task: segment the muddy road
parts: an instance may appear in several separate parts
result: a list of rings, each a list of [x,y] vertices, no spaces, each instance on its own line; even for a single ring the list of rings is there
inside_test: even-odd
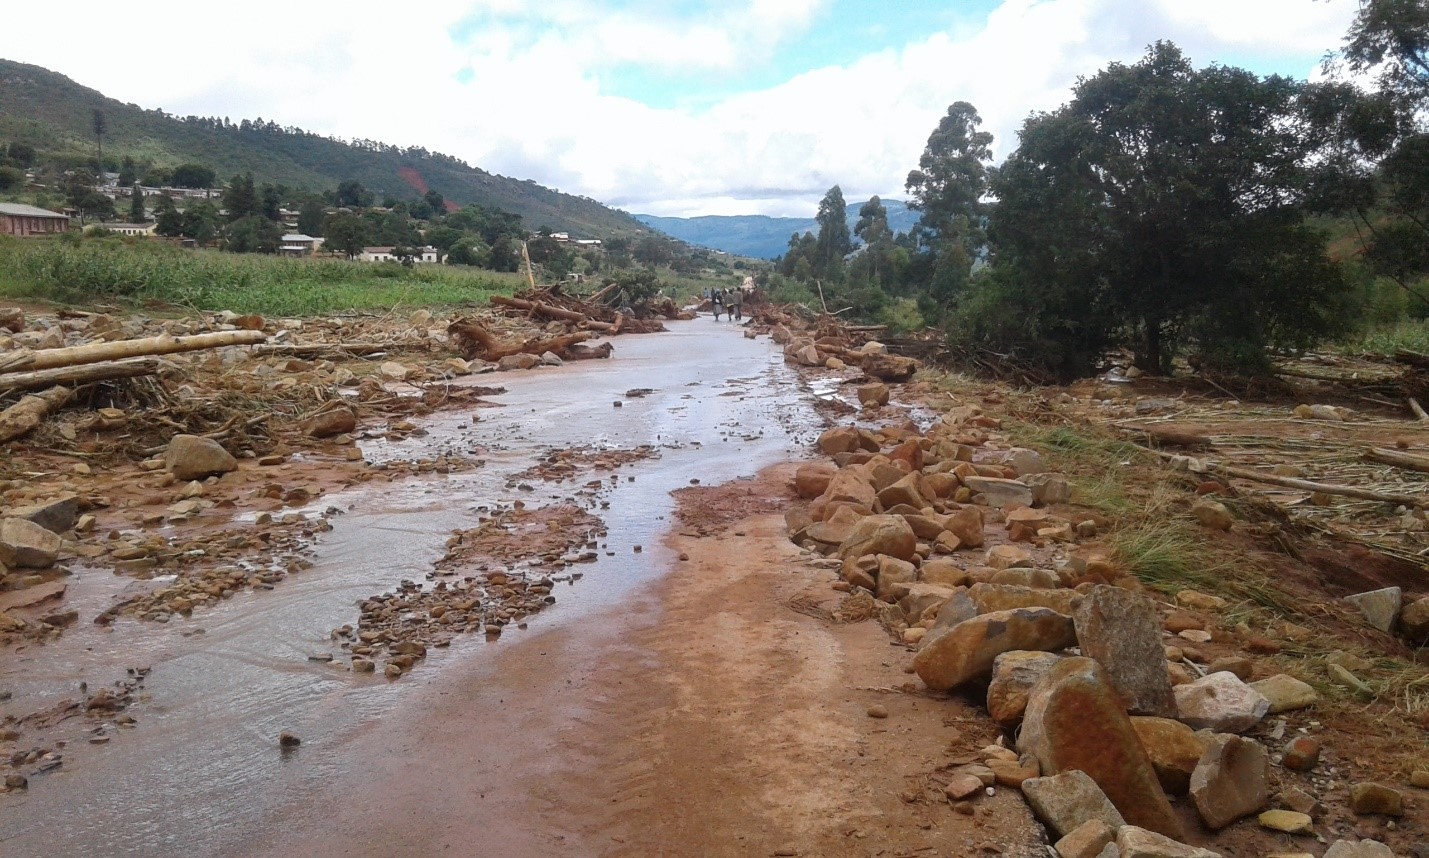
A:
[[[560,854],[561,826],[534,806],[545,775],[571,763],[583,711],[621,679],[606,668],[623,658],[628,634],[661,610],[653,586],[681,562],[669,545],[675,489],[752,477],[766,466],[795,457],[822,427],[808,390],[767,340],[746,340],[731,326],[705,319],[673,325],[669,334],[621,339],[616,359],[499,376],[508,391],[473,422],[468,415],[446,413],[423,424],[425,436],[363,445],[373,464],[461,450],[486,462],[467,473],[413,479],[323,495],[309,512],[326,515],[333,527],[312,548],[313,567],[267,590],[243,593],[207,611],[161,625],[123,620],[110,629],[83,623],[52,645],[30,648],[0,667],[0,687],[11,693],[7,708],[30,709],[79,685],[104,686],[134,668],[149,668],[134,725],[93,746],[69,743],[64,766],[31,781],[29,791],[0,797],[0,847],[6,855],[73,854],[493,854],[502,841],[522,854]],[[602,518],[606,530],[594,561],[554,571],[556,604],[494,640],[462,635],[397,683],[310,658],[334,652],[329,630],[355,621],[360,600],[428,575],[454,530],[472,527],[483,513],[518,501],[530,506],[572,501]],[[610,471],[559,482],[514,478],[563,449],[630,450],[646,445],[655,453]],[[79,567],[68,597],[86,616],[99,610],[127,580]],[[280,751],[276,736],[285,729],[302,738],[301,748]],[[443,842],[444,832],[477,837],[478,841]]]

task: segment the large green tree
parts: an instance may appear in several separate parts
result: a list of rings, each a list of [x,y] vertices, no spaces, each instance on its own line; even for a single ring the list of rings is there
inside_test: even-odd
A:
[[[973,104],[961,101],[951,104],[927,142],[917,168],[909,173],[905,187],[912,196],[909,206],[922,214],[917,232],[925,257],[921,268],[928,283],[919,303],[927,316],[934,317],[965,288],[975,264],[983,254],[986,243],[985,220],[993,135],[980,129],[982,120]]]
[[[1325,236],[1306,223],[1304,201],[1315,143],[1304,131],[1300,83],[1281,77],[1261,78],[1244,70],[1215,66],[1197,71],[1174,44],[1159,42],[1135,65],[1114,64],[1076,85],[1073,101],[1056,111],[1031,117],[1020,132],[1020,145],[996,175],[991,227],[1001,275],[990,279],[996,300],[979,295],[980,312],[1002,315],[1001,335],[1022,330],[1022,354],[1065,376],[1089,372],[1104,346],[1125,342],[1141,368],[1166,373],[1179,347],[1194,344],[1208,368],[1263,370],[1266,347],[1304,347],[1346,322],[1343,275],[1325,256]]]
[[[322,237],[325,211],[321,200],[314,197],[308,197],[300,204],[297,226],[298,232],[313,237]]]
[[[847,207],[840,186],[834,185],[826,193],[820,202],[815,220],[818,226],[814,255],[811,261],[816,277],[834,280],[842,280],[844,257],[853,249],[847,221]]]
[[[175,168],[172,172],[170,179],[175,187],[195,189],[214,187],[216,175],[214,170],[199,164],[191,163],[185,163]],[[146,183],[155,184],[157,183],[146,178]]]
[[[363,218],[348,212],[339,212],[329,215],[324,226],[325,246],[343,253],[350,259],[356,256],[371,242],[372,228]]]
[[[129,213],[129,222],[136,224],[141,224],[147,221],[144,198],[140,185],[135,181],[131,186],[131,193]]]
[[[223,201],[229,222],[237,221],[250,216],[260,214],[260,204],[251,173],[234,175],[230,180],[223,196]]]

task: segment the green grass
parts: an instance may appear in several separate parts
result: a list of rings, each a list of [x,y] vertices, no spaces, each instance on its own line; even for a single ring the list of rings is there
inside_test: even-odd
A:
[[[510,294],[522,280],[517,275],[435,266],[408,268],[393,264],[381,265],[335,260],[309,260],[181,249],[162,242],[87,238],[82,240],[0,239],[0,296],[43,300],[65,304],[89,304],[100,302],[131,304],[161,303],[199,310],[226,310],[275,316],[303,316],[347,311],[485,304],[491,294]]]
[[[1341,348],[1344,353],[1353,355],[1364,354],[1392,355],[1400,348],[1429,354],[1429,320],[1405,320],[1392,325],[1375,328],[1365,333],[1355,340],[1345,342]]]

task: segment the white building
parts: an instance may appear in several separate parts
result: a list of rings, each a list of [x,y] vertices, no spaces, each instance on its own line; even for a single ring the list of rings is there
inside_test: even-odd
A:
[[[359,261],[369,262],[400,261],[402,260],[393,254],[395,247],[364,247],[361,253],[357,257]],[[434,247],[428,246],[416,249],[417,253],[413,258],[414,262],[426,264],[440,264],[443,260],[442,254]]]
[[[286,256],[311,256],[324,242],[323,238],[313,237],[298,233],[290,233],[282,236],[279,253]]]
[[[156,231],[157,224],[152,222],[143,224],[121,223],[100,223],[96,226],[111,232],[127,236],[153,236]]]

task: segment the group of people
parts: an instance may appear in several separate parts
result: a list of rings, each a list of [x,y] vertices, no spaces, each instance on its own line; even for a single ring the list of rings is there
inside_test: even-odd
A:
[[[716,322],[720,317],[721,313],[725,313],[730,321],[742,320],[742,309],[744,294],[741,288],[712,290],[708,295]]]

